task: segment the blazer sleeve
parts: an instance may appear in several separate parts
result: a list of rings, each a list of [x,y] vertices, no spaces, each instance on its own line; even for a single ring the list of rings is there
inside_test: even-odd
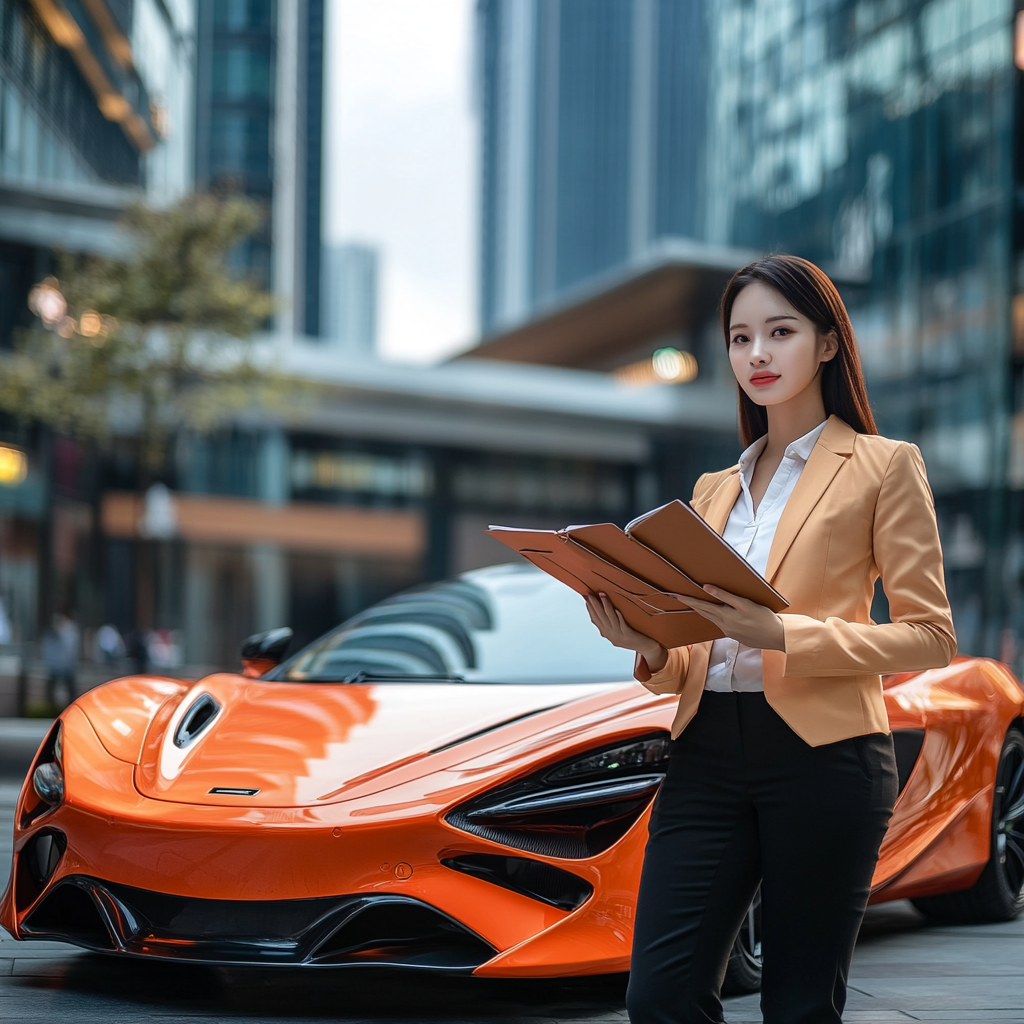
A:
[[[661,694],[681,693],[690,665],[690,646],[668,649],[668,659],[665,666],[656,673],[652,673],[644,657],[637,652],[634,669],[634,678],[654,693]],[[703,474],[694,485],[693,499],[696,500],[702,489],[708,474]]]
[[[933,500],[921,454],[915,445],[899,444],[891,458],[879,489],[873,525],[873,556],[889,601],[891,623],[863,624],[832,617],[822,621],[806,615],[781,613],[785,636],[785,677],[836,677],[924,670],[948,665],[956,653],[956,639],[944,583],[943,564]]]
[[[637,652],[633,677],[654,693],[661,694],[681,693],[689,669],[690,657],[690,646],[668,649],[668,659],[665,666],[656,673],[652,673],[644,657]]]

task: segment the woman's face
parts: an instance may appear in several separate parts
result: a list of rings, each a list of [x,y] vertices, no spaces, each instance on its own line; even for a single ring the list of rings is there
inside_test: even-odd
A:
[[[793,399],[810,387],[821,387],[816,380],[821,364],[832,359],[838,350],[838,342],[834,332],[821,336],[815,325],[791,306],[780,293],[759,281],[745,286],[736,298],[731,312],[729,356],[733,371],[740,386],[752,401],[761,406],[779,405]]]

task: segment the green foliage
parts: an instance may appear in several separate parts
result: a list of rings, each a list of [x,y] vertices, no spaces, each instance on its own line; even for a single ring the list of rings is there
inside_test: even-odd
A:
[[[273,298],[250,282],[229,273],[228,251],[257,227],[262,214],[248,199],[192,195],[168,209],[132,208],[124,221],[133,244],[129,255],[118,257],[62,255],[59,259],[59,281],[52,282],[68,303],[64,314],[23,333],[12,352],[0,358],[0,407],[22,419],[39,421],[61,432],[102,444],[115,430],[135,438],[141,465],[148,471],[163,463],[171,435],[180,428],[206,430],[237,409],[283,408],[296,389],[261,361],[252,339],[273,311]]]

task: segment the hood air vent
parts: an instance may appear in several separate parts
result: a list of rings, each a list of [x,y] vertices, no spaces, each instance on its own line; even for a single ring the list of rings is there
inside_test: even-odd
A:
[[[193,703],[184,716],[176,731],[174,738],[174,744],[180,748],[185,748],[205,729],[220,711],[220,704],[209,694],[202,694]]]

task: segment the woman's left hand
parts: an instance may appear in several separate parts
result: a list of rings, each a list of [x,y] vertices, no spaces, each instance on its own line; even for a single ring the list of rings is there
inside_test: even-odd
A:
[[[702,589],[723,603],[719,604],[686,596],[677,595],[682,602],[719,627],[726,636],[750,648],[766,650],[785,650],[785,635],[782,621],[778,615],[764,606],[711,585],[706,585]]]

